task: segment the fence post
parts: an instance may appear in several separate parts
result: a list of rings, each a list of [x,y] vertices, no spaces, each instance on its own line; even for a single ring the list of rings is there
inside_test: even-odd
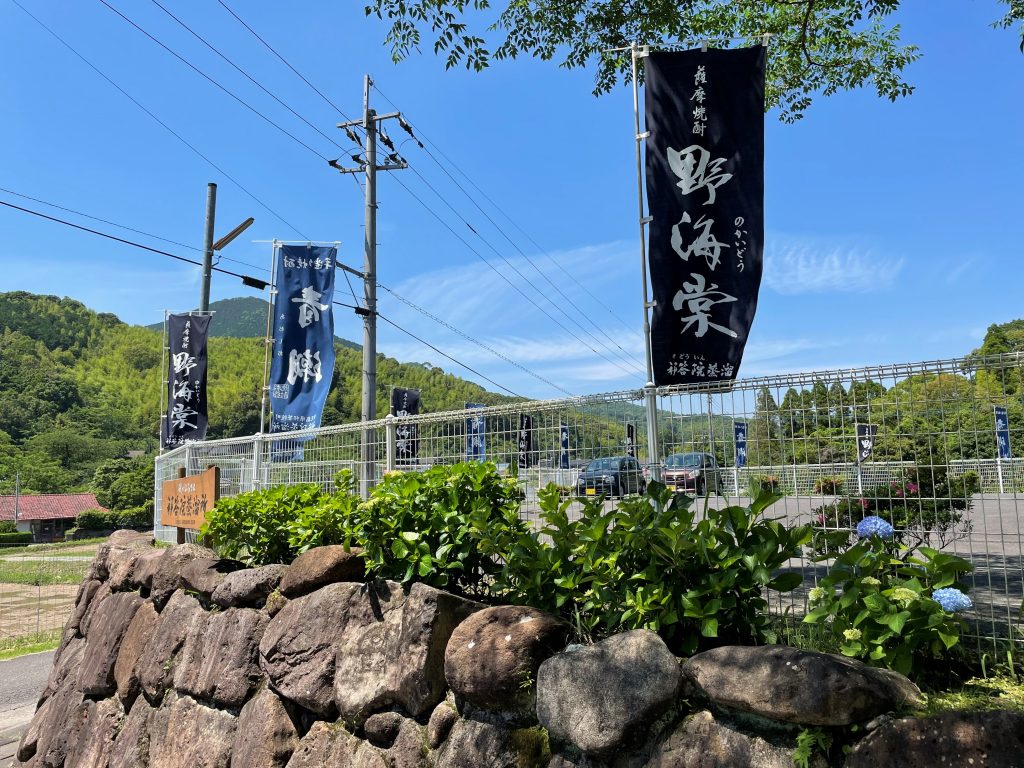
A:
[[[646,410],[648,453],[648,462],[651,467],[651,479],[661,481],[661,459],[658,435],[657,410],[657,398],[655,384],[649,380],[644,388],[644,394]]]
[[[262,448],[262,434],[255,434],[253,440],[252,477],[249,490],[256,491],[260,486],[260,481],[259,479],[261,470]]]
[[[792,467],[793,475],[793,489],[794,495],[799,495],[798,484],[798,480],[797,467],[795,463]]]
[[[1002,466],[1002,458],[997,456],[996,461],[996,465],[999,493],[1002,494],[1004,493],[1004,480]]]
[[[385,418],[386,444],[386,452],[385,463],[386,471],[394,471],[395,467],[395,448],[397,437],[397,428],[396,417],[389,413]]]

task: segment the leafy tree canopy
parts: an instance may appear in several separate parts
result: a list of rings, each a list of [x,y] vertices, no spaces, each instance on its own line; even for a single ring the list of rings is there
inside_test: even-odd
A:
[[[888,18],[900,7],[900,0],[651,0],[640,2],[612,0],[507,0],[491,5],[490,0],[368,0],[364,11],[391,24],[386,38],[396,62],[419,50],[424,36],[432,37],[434,53],[445,56],[447,69],[461,64],[478,72],[495,60],[528,55],[545,60],[559,59],[564,68],[596,67],[595,94],[607,92],[621,79],[630,80],[630,52],[617,50],[634,43],[663,47],[707,41],[715,47],[758,42],[765,33],[773,36],[769,50],[766,107],[779,108],[781,120],[790,122],[801,118],[815,94],[830,95],[840,90],[872,86],[880,96],[893,100],[911,93],[914,87],[904,79],[903,70],[919,56],[916,46],[902,43],[900,27]],[[1006,28],[1020,24],[1024,52],[1024,0],[1000,0],[1008,9],[993,25]]]

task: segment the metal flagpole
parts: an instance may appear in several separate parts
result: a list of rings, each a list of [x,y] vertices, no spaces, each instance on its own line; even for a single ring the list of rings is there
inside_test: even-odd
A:
[[[652,219],[645,215],[643,187],[643,176],[641,144],[650,133],[640,131],[640,111],[638,73],[638,59],[647,57],[649,53],[649,46],[638,46],[634,43],[630,46],[633,92],[635,147],[637,178],[639,233],[642,288],[644,345],[647,381],[645,388],[645,401],[647,424],[648,462],[652,467],[652,478],[660,480],[660,456],[658,442],[657,411],[657,401],[654,382],[649,311],[652,305],[649,300],[648,287],[646,241],[646,226]]]
[[[167,410],[168,382],[167,378],[169,345],[168,334],[168,320],[169,310],[165,309],[163,323],[163,342],[161,359],[160,414],[160,421],[158,441],[158,455],[162,455],[165,449],[164,444],[164,433],[169,434],[169,425],[167,425]]]
[[[261,403],[260,426],[259,434],[262,435],[265,431],[267,411],[267,398],[269,386],[270,357],[273,340],[272,334],[274,305],[277,292],[276,279],[276,262],[279,242],[274,240],[272,246],[272,255],[270,269],[270,297],[267,318],[265,343],[265,361]]]

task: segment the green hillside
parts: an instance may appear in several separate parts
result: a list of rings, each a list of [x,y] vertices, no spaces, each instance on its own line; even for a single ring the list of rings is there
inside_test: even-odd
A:
[[[156,452],[161,398],[162,329],[127,325],[111,314],[97,314],[73,299],[16,292],[0,294],[0,493],[13,493],[15,474],[20,474],[22,492],[50,493],[87,489],[97,466],[132,449]],[[229,335],[244,332],[267,305],[259,299],[242,299],[216,303],[229,308],[215,317],[225,322],[210,342],[209,385],[210,438],[250,435],[258,431],[264,366],[263,331],[243,339]],[[402,362],[378,355],[377,413],[387,414],[392,385],[421,389],[424,412],[460,409],[466,401],[497,405],[511,400],[432,366]],[[361,404],[361,350],[354,344],[337,340],[335,372],[323,416],[324,426],[359,421]]]
[[[215,313],[210,327],[210,337],[246,338],[265,337],[269,302],[259,297],[239,297],[212,302],[209,309]],[[342,346],[354,349],[362,349],[360,344],[335,336],[336,342]],[[163,332],[163,322],[145,326],[149,329]]]

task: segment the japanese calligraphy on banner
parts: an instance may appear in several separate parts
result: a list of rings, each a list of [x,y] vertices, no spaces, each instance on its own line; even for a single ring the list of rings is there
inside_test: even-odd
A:
[[[531,462],[533,449],[533,421],[532,416],[525,414],[521,414],[519,428],[517,445],[518,449],[517,465],[519,469],[527,469],[531,466]]]
[[[416,463],[418,455],[418,425],[399,422],[396,428],[395,458],[397,463]],[[420,391],[395,387],[392,391],[391,398],[391,414],[397,417],[401,417],[418,415],[420,411]]]
[[[274,303],[274,349],[269,384],[272,415],[269,429],[271,433],[318,427],[332,378],[335,361],[332,303],[337,251],[336,246],[284,245],[280,247],[276,279],[277,293]],[[276,445],[273,453],[275,460],[301,459],[301,448],[291,451],[282,451]]]
[[[560,437],[559,468],[564,469],[568,469],[570,465],[569,450],[569,425],[561,422],[560,427]]]
[[[995,406],[994,410],[997,447],[998,451],[997,456],[1001,459],[1007,459],[1012,458],[1012,453],[1010,443],[1009,424],[1007,411],[1006,407]]]
[[[655,385],[664,385],[735,379],[755,312],[762,272],[764,192],[764,95],[765,47],[740,49],[653,53],[646,59],[646,176],[649,216],[649,264],[654,303],[651,343]]]
[[[189,442],[199,441],[205,438],[208,424],[207,403],[207,343],[210,315],[171,314],[167,318],[168,345],[169,351],[167,379],[168,393],[168,409],[161,426],[161,443],[163,448],[173,448]]]
[[[466,418],[466,455],[469,460],[485,461],[486,457],[486,446],[485,429],[486,421],[484,416],[471,416]],[[466,410],[485,408],[484,404],[465,402]]]
[[[873,451],[874,444],[879,426],[871,424],[856,424],[857,446],[857,459],[858,463],[862,463],[868,459]]]
[[[740,468],[746,466],[747,454],[747,422],[734,422],[735,467]]]
[[[627,423],[626,428],[625,451],[626,455],[635,458],[636,456],[636,425],[633,423]]]

